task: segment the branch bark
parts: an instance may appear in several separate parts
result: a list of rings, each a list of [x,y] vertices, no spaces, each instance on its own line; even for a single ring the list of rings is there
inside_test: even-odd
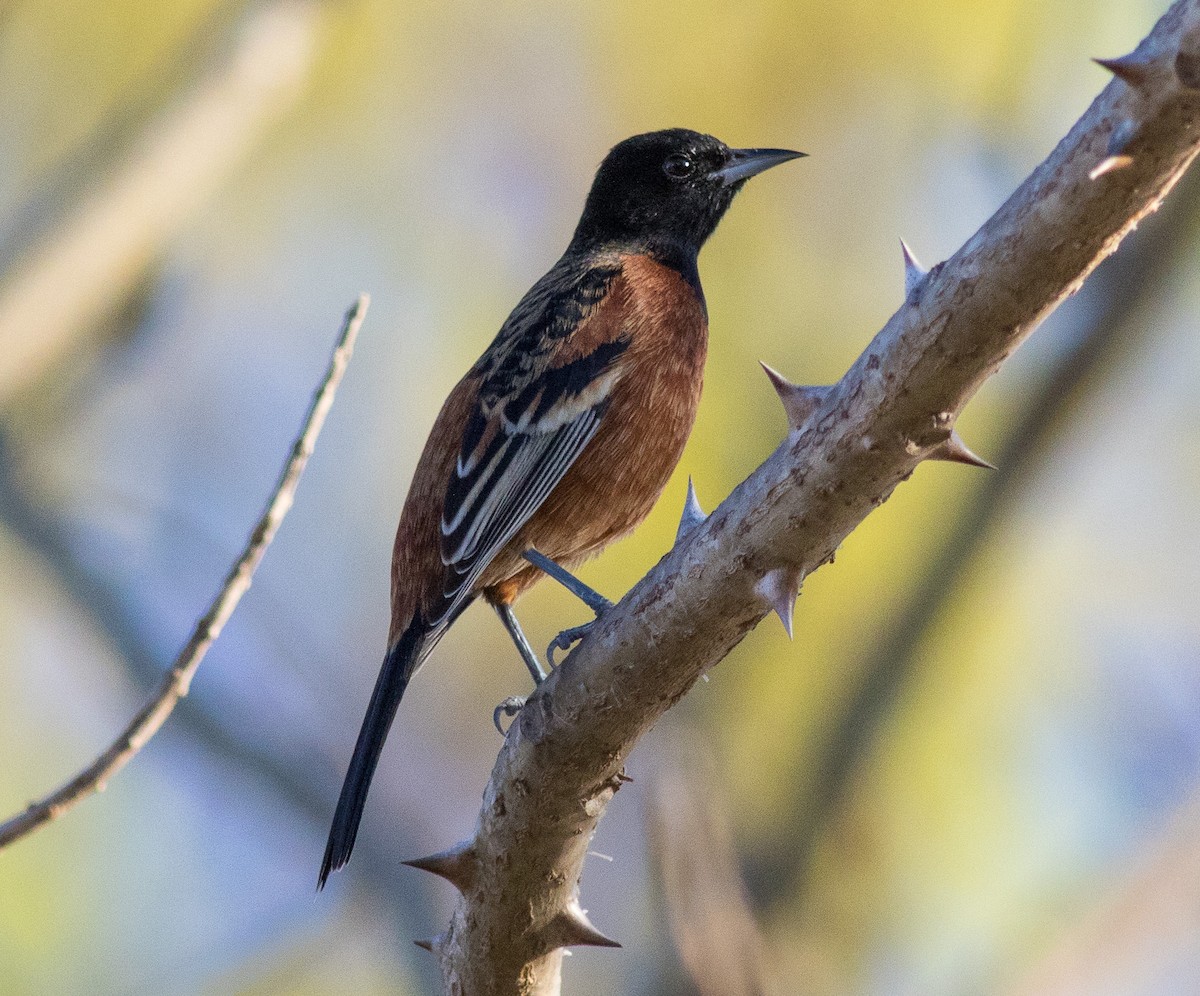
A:
[[[1133,55],[1108,66],[1117,75],[1046,161],[950,260],[913,279],[905,302],[838,384],[814,398],[787,439],[707,520],[690,531],[536,691],[510,730],[484,794],[474,839],[424,866],[452,880],[462,893],[447,932],[428,944],[439,960],[447,993],[558,993],[564,945],[606,942],[579,909],[579,882],[589,840],[623,778],[623,763],[641,735],[805,576],[831,560],[840,542],[925,459],[947,457],[957,416],[986,379],[1164,197],[1195,156],[1200,142],[1200,0],[1178,0]]]
[[[101,791],[109,780],[133,758],[165,722],[181,698],[186,696],[195,672],[247,590],[264,555],[294,501],[295,492],[350,359],[370,299],[363,294],[347,313],[330,364],[265,510],[251,534],[244,549],[205,615],[198,621],[185,646],[152,695],[112,744],[98,757],[63,786],[0,825],[0,850],[67,812],[93,792]]]

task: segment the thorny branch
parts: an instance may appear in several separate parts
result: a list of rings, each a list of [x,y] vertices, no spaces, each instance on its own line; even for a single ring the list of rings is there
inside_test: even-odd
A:
[[[295,492],[350,359],[369,301],[363,294],[347,313],[330,364],[265,510],[251,534],[244,549],[205,615],[199,620],[187,642],[154,693],[110,746],[66,784],[0,825],[0,849],[64,814],[93,792],[102,790],[109,779],[123,768],[162,726],[180,699],[186,696],[195,672],[247,590],[266,551],[293,502]]]
[[[1090,306],[1091,316],[1026,404],[994,458],[1000,472],[987,476],[976,499],[942,539],[944,544],[920,573],[904,606],[865,651],[857,682],[846,703],[836,710],[822,739],[811,747],[806,765],[814,775],[797,786],[788,806],[787,831],[773,848],[747,865],[747,883],[762,906],[789,902],[806,891],[817,845],[843,814],[846,799],[879,738],[880,731],[919,667],[919,649],[926,634],[961,588],[959,582],[977,556],[1002,529],[1017,502],[1062,439],[1070,434],[1096,386],[1143,348],[1156,329],[1148,313],[1180,259],[1179,247],[1194,244],[1198,225],[1196,206],[1200,203],[1200,172],[1190,171],[1167,206],[1087,287],[1100,293]]]
[[[473,840],[415,864],[451,880],[462,894],[447,932],[425,945],[437,955],[447,992],[553,994],[560,989],[562,948],[575,944],[614,944],[593,927],[580,907],[579,882],[589,840],[624,777],[623,765],[638,738],[772,609],[786,618],[802,578],[830,560],[841,541],[925,459],[972,459],[952,429],[960,412],[986,379],[1165,196],[1200,149],[1200,0],[1178,0],[1133,55],[1104,63],[1116,77],[1049,157],[961,250],[927,274],[909,266],[907,300],[837,385],[818,391],[779,383],[793,425],[788,440],[706,520],[694,526],[537,690],[511,728],[491,776]]]

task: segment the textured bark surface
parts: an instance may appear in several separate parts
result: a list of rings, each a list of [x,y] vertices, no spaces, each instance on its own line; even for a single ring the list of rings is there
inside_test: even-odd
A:
[[[838,383],[826,392],[792,397],[790,437],[708,519],[692,528],[666,557],[612,610],[531,698],[510,730],[485,792],[475,837],[458,851],[421,864],[455,882],[462,894],[448,931],[429,945],[440,960],[447,993],[558,993],[563,945],[604,942],[579,910],[579,881],[589,840],[621,780],[624,761],[641,735],[805,576],[830,560],[842,540],[925,459],[951,459],[950,436],[959,413],[985,380],[1165,195],[1197,153],[1200,132],[1200,0],[1179,0],[1132,55],[1109,65],[1116,76],[1051,155],[957,254],[925,275],[910,269],[907,300]]]

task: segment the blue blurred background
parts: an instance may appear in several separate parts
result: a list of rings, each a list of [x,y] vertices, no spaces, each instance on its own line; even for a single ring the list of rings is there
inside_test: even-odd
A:
[[[102,796],[0,855],[0,992],[21,994],[425,992],[435,984],[433,960],[410,943],[444,928],[452,889],[399,863],[469,836],[497,747],[490,709],[528,679],[494,616],[475,608],[455,627],[410,689],[376,781],[355,861],[317,898],[314,879],[336,793],[383,649],[391,536],[412,470],[441,399],[568,240],[594,169],[610,145],[633,133],[680,124],[733,143],[801,148],[812,156],[753,182],[700,259],[713,329],[704,402],[681,466],[648,524],[582,572],[602,592],[624,593],[670,546],[689,475],[710,509],[783,438],[783,417],[758,359],[805,383],[836,380],[902,300],[901,235],[927,265],[951,254],[1051,149],[1109,78],[1087,58],[1125,53],[1150,29],[1165,0],[657,3],[178,2],[6,0],[0,18],[0,809],[15,812],[91,758],[132,714],[216,589],[265,500],[328,356],[341,314],[361,289],[374,298],[357,354],[291,514],[247,597],[165,729]],[[926,465],[804,585],[793,642],[769,619],[647,737],[596,840],[583,902],[623,951],[578,950],[566,963],[566,992],[705,992],[677,942],[689,919],[661,865],[670,847],[734,863],[759,932],[764,972],[780,993],[1189,992],[1200,977],[1200,854],[1187,847],[1200,764],[1200,431],[1195,240],[1200,188],[1188,183],[986,387],[959,424],[968,442],[1001,472]],[[729,844],[649,818],[664,778],[684,778],[729,828]],[[538,645],[585,612],[547,585],[522,602],[522,619]]]

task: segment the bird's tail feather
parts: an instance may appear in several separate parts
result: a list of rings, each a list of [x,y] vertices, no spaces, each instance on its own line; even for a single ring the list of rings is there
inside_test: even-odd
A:
[[[390,728],[410,678],[436,641],[437,634],[431,631],[418,613],[387,655],[377,679],[339,797],[318,879],[318,890],[323,888],[329,875],[346,864],[352,852],[371,781]]]

